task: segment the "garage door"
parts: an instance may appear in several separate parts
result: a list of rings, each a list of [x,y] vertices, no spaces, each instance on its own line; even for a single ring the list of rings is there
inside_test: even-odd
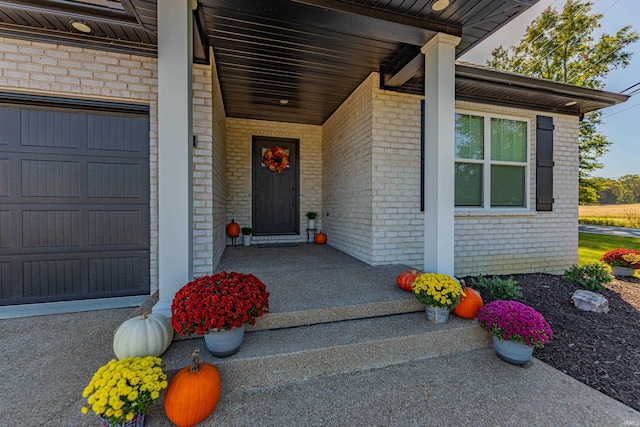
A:
[[[9,103],[0,95],[0,305],[58,301],[149,294],[149,120],[147,108],[114,104],[50,99],[42,100],[27,98],[17,106],[15,99]]]

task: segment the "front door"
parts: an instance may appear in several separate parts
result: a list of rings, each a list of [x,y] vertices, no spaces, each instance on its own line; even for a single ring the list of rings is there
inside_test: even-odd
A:
[[[299,194],[299,163],[298,154],[299,140],[294,139],[254,136],[252,153],[253,175],[253,227],[255,235],[292,234],[299,234],[299,208],[298,204]],[[280,147],[288,154],[289,162],[288,166],[280,171],[271,171],[263,162],[263,156],[267,150],[272,150],[276,147]]]

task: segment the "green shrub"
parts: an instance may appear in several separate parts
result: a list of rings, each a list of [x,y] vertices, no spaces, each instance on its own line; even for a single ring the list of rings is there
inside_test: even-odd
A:
[[[634,228],[636,223],[630,218],[621,218],[599,217],[579,217],[579,224],[585,224],[607,226]]]
[[[517,285],[517,281],[512,277],[510,277],[506,280],[496,276],[489,278],[481,275],[472,279],[471,278],[472,288],[488,295],[495,300],[517,300],[522,298],[522,293],[521,288]]]
[[[606,266],[600,263],[594,262],[580,266],[574,265],[564,272],[563,278],[568,281],[581,285],[590,290],[603,290],[606,288],[603,285],[612,281],[613,277],[610,273]]]

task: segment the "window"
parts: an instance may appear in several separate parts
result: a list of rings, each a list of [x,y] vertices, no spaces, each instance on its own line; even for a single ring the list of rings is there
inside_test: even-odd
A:
[[[521,120],[462,113],[455,113],[455,207],[482,208],[510,208],[527,206],[528,132],[528,122]]]

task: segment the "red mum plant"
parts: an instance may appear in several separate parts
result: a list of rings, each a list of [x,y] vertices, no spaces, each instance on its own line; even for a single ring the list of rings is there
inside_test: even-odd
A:
[[[201,336],[211,330],[227,330],[240,327],[244,324],[255,324],[255,319],[261,316],[269,311],[268,299],[269,295],[264,284],[255,275],[232,272],[224,272],[202,277],[185,284],[175,295],[171,307],[171,320],[172,326],[180,335],[188,335],[195,334]]]
[[[484,329],[499,339],[521,343],[534,348],[541,348],[553,338],[552,330],[549,324],[539,312],[532,308],[522,303],[515,301],[496,300],[483,306],[479,311],[477,315],[477,320]]]
[[[608,251],[604,254],[600,260],[600,261],[610,265],[611,266],[624,267],[634,269],[640,269],[640,251],[631,249],[623,248],[619,248]]]

